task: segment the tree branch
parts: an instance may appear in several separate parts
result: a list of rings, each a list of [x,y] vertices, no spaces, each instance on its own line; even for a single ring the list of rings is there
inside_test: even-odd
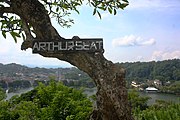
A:
[[[0,15],[4,14],[5,13],[15,13],[11,7],[0,7]]]
[[[32,43],[35,38],[32,36],[30,29],[27,22],[23,19],[21,19],[22,21],[22,25],[23,23],[22,28],[23,26],[23,31],[25,32],[26,38],[24,42],[23,42],[21,46],[21,50],[25,50],[32,47]]]
[[[22,21],[22,25],[23,23],[22,28],[23,26],[23,31],[25,32],[26,36],[26,40],[24,41],[32,41],[34,38],[31,33],[28,23],[23,19],[21,19]]]

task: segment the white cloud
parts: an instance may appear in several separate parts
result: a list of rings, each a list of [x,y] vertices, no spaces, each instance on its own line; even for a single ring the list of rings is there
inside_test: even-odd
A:
[[[115,47],[128,46],[145,46],[154,45],[156,42],[154,38],[148,39],[150,40],[145,40],[141,37],[132,35],[128,35],[130,36],[126,36],[119,38],[117,38],[112,41],[112,45]]]
[[[0,63],[7,64],[12,63],[16,63],[26,65],[38,66],[40,67],[44,66],[44,67],[48,66],[67,67],[71,66],[71,65],[65,62],[59,60],[55,58],[49,58],[43,57],[37,54],[32,54],[32,49],[27,49],[29,50],[23,51],[21,49],[21,45],[22,41],[20,38],[16,44],[12,38],[8,35],[6,40],[0,34]]]
[[[178,50],[176,51],[167,52],[163,51],[154,51],[152,55],[151,60],[159,61],[160,60],[174,59],[180,59],[180,51]]]
[[[152,38],[146,41],[141,42],[140,45],[146,46],[147,45],[154,45],[156,43],[155,39]]]

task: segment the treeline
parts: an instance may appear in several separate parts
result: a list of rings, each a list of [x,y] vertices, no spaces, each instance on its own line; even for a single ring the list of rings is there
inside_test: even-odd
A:
[[[18,91],[18,90],[27,88],[34,87],[38,86],[38,83],[40,82],[45,84],[45,81],[40,81],[37,80],[33,82],[33,84],[30,83],[32,82],[25,80],[15,80],[17,81],[13,81],[8,83],[4,81],[0,81],[0,88],[4,89],[2,90],[7,90],[8,88],[8,92],[13,92]]]
[[[156,61],[148,62],[140,62],[128,63],[130,62],[122,63],[118,63],[118,64],[126,69],[126,79],[131,81],[133,80],[141,82],[144,81],[149,80],[153,80],[158,79],[162,81],[162,82],[173,81],[180,81],[180,59],[172,59],[174,60],[169,60],[154,62]]]
[[[27,88],[31,87],[31,85],[30,81],[20,80],[15,80],[17,81],[13,81],[8,83],[4,81],[0,81],[0,88],[4,88],[2,89],[7,90],[8,88],[9,92],[12,92],[20,89]]]
[[[63,74],[64,78],[65,79],[61,80],[64,84],[65,85],[71,87],[69,86],[76,88],[82,87],[91,88],[95,87],[95,85],[92,79],[84,72],[74,67],[72,67],[70,71]]]

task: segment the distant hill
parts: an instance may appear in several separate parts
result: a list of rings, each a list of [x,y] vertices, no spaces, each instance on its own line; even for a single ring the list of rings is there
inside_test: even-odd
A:
[[[49,76],[55,76],[57,78],[59,77],[61,79],[70,79],[75,80],[90,79],[87,74],[74,67],[70,68],[40,68],[38,67],[32,68],[18,64],[14,63],[8,64],[5,65],[0,63],[0,81],[4,78],[12,77],[9,79],[13,78],[14,80],[19,79],[23,79],[29,77],[33,77],[34,79],[38,77],[45,78],[40,76],[46,76],[47,79],[48,77]]]
[[[118,65],[123,66],[126,70],[126,79],[131,81],[133,80],[140,81],[144,81],[148,79],[151,80],[158,79],[162,81],[180,81],[180,59],[172,59],[174,60],[169,60],[154,62],[156,61],[148,62],[140,62],[128,63],[130,62],[122,63],[118,63]]]
[[[158,79],[162,81],[180,81],[180,59],[172,59],[174,60],[169,60],[154,62],[156,61],[148,62],[137,62],[129,63],[131,62],[121,63],[117,63],[117,65],[119,65],[125,68],[126,70],[126,79],[131,81],[133,80],[140,81],[144,81],[148,79],[151,80]],[[29,67],[13,63],[4,65],[0,63],[0,79],[1,81],[1,76],[12,76],[16,74],[17,73],[22,73],[27,76],[30,75],[34,74],[38,75],[36,74],[42,75],[40,74],[51,75],[55,75],[55,76],[59,75],[64,79],[81,80],[85,80],[90,79],[87,74],[83,72],[76,68],[41,68],[37,67],[33,68],[29,68]]]
[[[34,68],[30,68],[26,66],[14,63],[10,63],[12,64],[5,64],[7,65],[0,64],[0,74],[6,74],[10,75],[11,74],[12,75],[16,73],[26,73],[24,74],[33,73],[43,73],[41,72],[46,73],[54,73],[55,70],[43,68],[37,68],[39,67]]]

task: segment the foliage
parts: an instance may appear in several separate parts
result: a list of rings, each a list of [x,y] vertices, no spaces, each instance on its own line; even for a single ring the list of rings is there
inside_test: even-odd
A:
[[[148,107],[147,104],[148,99],[150,99],[150,97],[141,97],[138,93],[138,92],[134,90],[130,90],[129,92],[128,90],[128,99],[131,105],[133,110],[137,108],[140,108],[138,109],[143,110],[147,108]]]
[[[70,79],[74,80],[78,80],[85,79],[83,80],[87,79],[91,79],[90,78],[87,74],[82,71],[81,71],[78,69],[74,67],[72,67],[69,71],[63,74],[66,79],[68,79],[72,80]]]
[[[4,90],[0,87],[0,101],[6,98],[6,94]]]
[[[56,83],[52,80],[48,86],[41,84],[38,87],[31,91],[27,93],[23,94],[19,97],[16,96],[12,98],[8,101],[2,101],[0,104],[0,114],[0,119],[5,119],[8,115],[8,119],[14,119],[25,120],[23,119],[30,120],[34,119],[51,120],[72,120],[70,119],[77,120],[86,120],[92,110],[92,104],[81,91],[76,90],[72,88],[68,88],[68,87],[62,85],[62,83]]]
[[[164,86],[160,88],[161,92],[170,93],[175,93],[180,94],[180,81],[176,81],[169,86]]]
[[[31,83],[29,81],[25,80],[18,80],[8,83],[9,87],[9,92],[15,91],[23,88],[27,88],[31,87]]]
[[[170,103],[166,104],[168,103],[164,102],[161,101],[161,103],[154,105],[153,105],[147,109],[142,111],[140,109],[136,109],[134,113],[135,120],[180,120],[180,104]]]
[[[89,74],[84,73],[84,72],[79,70],[79,69],[72,67],[74,68],[71,68],[68,72],[64,73],[63,72],[64,78],[67,80],[63,80],[63,83],[67,86],[69,86],[77,88],[84,87],[91,88],[95,87],[95,85],[93,81],[88,75]]]
[[[179,104],[171,103],[173,102],[168,102],[161,100],[157,100],[156,103],[150,106],[147,106],[147,100],[150,98],[146,97],[143,97],[139,96],[138,92],[133,90],[129,90],[131,91],[128,91],[128,99],[132,107],[133,117],[134,115],[135,120],[180,120],[180,102]],[[94,102],[96,100],[96,96],[95,95],[91,96],[91,98]]]
[[[128,92],[128,98],[131,103],[132,107],[133,115],[135,119],[136,120],[180,120],[180,103],[178,104],[170,102],[168,102],[161,100],[156,100],[156,103],[150,106],[147,106],[147,100],[150,98],[144,97],[140,97],[137,91],[132,90]]]
[[[7,90],[7,85],[5,81],[0,81],[0,87],[5,90],[6,88]]]
[[[0,120],[9,120],[11,117],[11,113],[9,109],[8,110],[9,106],[9,103],[5,101],[0,101]]]
[[[155,62],[156,61],[148,62],[144,62],[124,63],[120,63],[119,65],[123,66],[126,70],[126,78],[131,81],[134,80],[141,82],[146,80],[149,79],[151,80],[158,79],[164,82],[169,81],[179,81],[180,79],[180,59],[176,59],[172,60],[168,60]]]
[[[79,13],[78,7],[79,9],[79,7],[84,5],[84,4],[88,5],[93,8],[93,15],[97,14],[101,19],[101,12],[103,11],[107,11],[111,14],[117,15],[116,14],[118,9],[123,9],[129,4],[127,0],[112,0],[108,1],[104,0],[99,1],[97,0],[55,0],[39,0],[45,7],[50,17],[55,18],[62,27],[70,27],[74,22],[74,20],[73,19],[69,17],[74,11],[78,13]],[[3,10],[0,13],[0,19],[2,35],[6,38],[6,33],[10,33],[16,43],[17,41],[17,37],[22,37],[25,41],[25,34],[22,28],[23,28],[23,22],[24,22],[19,16],[9,13],[5,14],[4,15]],[[4,7],[9,6],[11,6],[11,1],[7,0],[1,0],[0,3],[0,9],[3,9]],[[33,32],[33,29],[31,25],[29,25],[31,32]]]
[[[22,30],[22,22],[19,17],[12,15],[14,16],[10,15],[2,16],[4,15],[0,16],[1,29],[3,37],[6,38],[6,33],[10,33],[10,34],[13,38],[15,41],[16,43],[17,41],[17,37],[19,37],[20,39],[21,35],[24,39],[24,34]]]

